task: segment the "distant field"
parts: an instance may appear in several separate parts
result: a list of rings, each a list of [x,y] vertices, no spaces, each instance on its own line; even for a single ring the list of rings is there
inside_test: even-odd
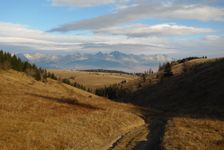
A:
[[[63,78],[70,78],[74,79],[74,81],[85,86],[85,87],[93,89],[93,90],[99,88],[113,84],[118,83],[119,83],[125,80],[128,82],[133,80],[137,78],[136,76],[126,74],[118,73],[114,73],[96,72],[76,71],[60,70],[48,70],[51,72],[55,73],[55,74],[60,76]]]

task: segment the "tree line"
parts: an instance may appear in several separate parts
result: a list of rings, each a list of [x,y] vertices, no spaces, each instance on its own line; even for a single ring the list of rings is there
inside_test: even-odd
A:
[[[13,55],[7,52],[2,52],[4,51],[0,50],[0,69],[8,70],[9,69],[13,69],[17,71],[26,73],[28,75],[34,77],[36,80],[40,81],[41,80],[43,81],[47,79],[48,75],[46,69],[44,69],[40,68],[33,64],[30,64],[28,61],[24,62],[19,58],[15,56],[17,55]]]
[[[62,82],[71,86],[84,90],[90,92],[92,92],[92,89],[88,88],[87,88],[83,85],[76,82],[73,82],[66,78],[61,80],[63,81]],[[58,80],[59,80],[59,79],[58,78]]]
[[[51,79],[60,81],[64,83],[75,87],[84,90],[89,91],[89,92],[93,90],[89,89],[88,89],[84,86],[76,82],[72,83],[69,79],[62,79],[54,74],[54,73],[49,72],[48,73],[46,69],[41,69],[43,68],[38,67],[34,64],[32,64],[26,61],[23,61],[15,55],[10,54],[12,53],[5,52],[2,50],[0,50],[0,69],[7,70],[12,69],[17,71],[26,73],[27,75],[32,77],[38,81],[47,81],[47,78],[51,78]]]
[[[119,100],[126,97],[126,96],[131,92],[127,89],[122,88],[119,84],[112,84],[114,85],[106,86],[103,88],[99,88],[95,90],[95,94],[99,96],[107,97],[107,98],[115,100],[119,99]]]

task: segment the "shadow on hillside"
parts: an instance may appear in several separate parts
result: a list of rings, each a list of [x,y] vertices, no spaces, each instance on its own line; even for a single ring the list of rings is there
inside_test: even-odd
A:
[[[162,143],[165,132],[165,128],[168,121],[173,118],[180,117],[199,119],[203,119],[216,120],[224,121],[224,91],[223,93],[224,85],[224,61],[219,62],[206,63],[199,65],[194,69],[187,73],[169,78],[165,79],[161,82],[157,84],[152,85],[133,94],[132,99],[133,104],[142,106],[150,110],[156,110],[154,114],[150,113],[145,110],[141,113],[145,116],[145,120],[149,125],[149,133],[147,142],[140,142],[136,147],[137,150],[148,149],[152,150],[156,150],[165,149],[162,147]]]
[[[69,98],[58,98],[47,96],[37,94],[29,93],[25,93],[28,95],[34,96],[42,99],[46,99],[46,100],[55,102],[59,103],[66,104],[74,106],[81,107],[86,109],[99,110],[101,109],[102,111],[102,108],[96,107],[89,104],[81,103],[76,99],[74,97],[73,99]]]

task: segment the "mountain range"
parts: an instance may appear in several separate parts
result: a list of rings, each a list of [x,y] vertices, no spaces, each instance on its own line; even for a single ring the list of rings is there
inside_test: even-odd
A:
[[[109,53],[105,53],[99,52],[94,54],[88,53],[79,53],[79,52],[71,54],[63,55],[36,53],[16,54],[18,57],[24,61],[28,61],[35,64],[40,67],[54,69],[75,69],[79,70],[80,69],[109,69],[126,71],[131,72],[139,72],[144,71],[151,68],[155,70],[159,65],[171,60],[167,55],[147,55],[143,54],[139,55],[131,54],[126,54],[118,51],[114,51]]]

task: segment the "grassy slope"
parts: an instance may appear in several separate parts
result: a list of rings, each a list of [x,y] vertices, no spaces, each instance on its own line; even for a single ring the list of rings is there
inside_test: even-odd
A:
[[[163,141],[156,141],[163,145],[165,149],[173,150],[178,149],[223,149],[224,145],[224,77],[224,60],[220,61],[210,60],[195,60],[188,62],[188,65],[203,63],[187,73],[182,74],[182,64],[173,67],[173,70],[176,76],[168,78],[157,84],[150,85],[135,93],[133,97],[134,102],[152,109],[157,110],[162,113],[160,115],[156,120],[156,117],[149,119],[149,123],[154,124],[161,118],[166,121],[160,124],[160,137]],[[152,127],[151,130],[156,129]]]
[[[47,83],[39,82],[36,81],[22,73],[10,70],[11,71],[0,71],[0,149],[73,149],[106,149],[115,138],[125,132],[137,126],[144,124],[143,120],[134,113],[137,113],[137,108],[131,105],[119,104],[66,85],[50,79]]]
[[[74,71],[56,70],[50,70],[50,72],[52,72],[56,74],[56,75],[60,75],[61,77],[66,78],[74,77],[76,82],[85,86],[85,87],[93,89],[102,88],[102,87],[117,83],[119,83],[124,80],[129,81],[133,80],[137,77],[135,77],[131,75],[116,73],[110,73],[94,72],[78,71]]]
[[[161,109],[165,111],[181,111],[182,113],[194,112],[200,113],[198,108],[206,114],[210,113],[213,114],[212,110],[215,110],[215,112],[222,111],[222,109],[224,102],[223,98],[224,94],[221,89],[224,89],[224,61],[216,62],[212,60],[205,63],[199,65],[192,70],[187,73],[181,74],[170,78],[166,78],[162,81],[160,83],[149,86],[139,91],[134,94],[134,99],[138,100],[139,103],[149,105],[156,108]]]

